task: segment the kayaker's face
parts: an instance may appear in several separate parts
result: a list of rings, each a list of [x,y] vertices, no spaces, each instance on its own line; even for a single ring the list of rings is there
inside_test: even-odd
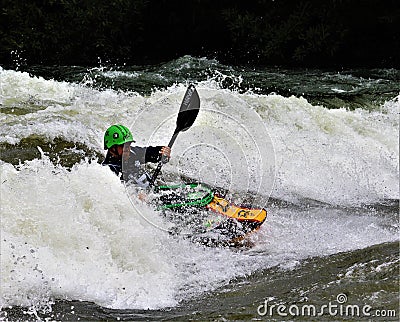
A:
[[[117,158],[121,158],[123,153],[123,145],[116,145],[118,146],[114,146],[109,149],[110,154],[114,157]]]

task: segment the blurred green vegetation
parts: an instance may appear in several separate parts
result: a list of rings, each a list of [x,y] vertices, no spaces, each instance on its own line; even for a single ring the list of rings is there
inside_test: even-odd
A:
[[[100,63],[133,64],[155,63],[187,55],[215,58],[226,63],[241,64],[325,67],[331,66],[400,67],[400,8],[398,0],[300,0],[296,1],[274,0],[221,0],[217,1],[205,0],[162,0],[158,1],[142,0],[29,0],[0,0],[0,63],[4,65],[22,64],[67,65],[96,65]]]

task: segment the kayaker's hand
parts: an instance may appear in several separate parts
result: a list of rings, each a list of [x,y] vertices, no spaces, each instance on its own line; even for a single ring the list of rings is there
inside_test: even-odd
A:
[[[145,193],[141,192],[138,194],[139,201],[140,200],[144,202],[146,201],[147,195]]]
[[[168,162],[170,157],[171,151],[170,147],[166,146],[165,146],[161,148],[160,153],[162,156],[163,160],[165,160],[165,162]]]

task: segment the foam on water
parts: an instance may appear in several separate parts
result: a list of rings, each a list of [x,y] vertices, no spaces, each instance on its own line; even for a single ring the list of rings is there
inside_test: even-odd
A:
[[[346,205],[372,204],[383,199],[398,199],[398,119],[399,99],[389,102],[378,111],[355,110],[330,110],[309,104],[305,99],[272,95],[241,94],[227,90],[221,90],[214,81],[206,81],[197,85],[203,108],[192,129],[179,135],[173,149],[171,163],[165,166],[166,171],[192,175],[211,183],[226,180],[227,186],[240,191],[240,186],[268,196],[295,202],[306,198],[340,205],[339,209],[319,208],[301,209],[270,206],[268,220],[253,237],[257,245],[250,250],[236,252],[229,249],[207,248],[173,237],[142,220],[140,214],[149,217],[160,215],[132,196],[137,206],[133,208],[123,186],[111,171],[95,162],[82,161],[69,170],[53,164],[46,156],[24,163],[17,168],[1,161],[1,306],[13,305],[42,307],[56,299],[92,301],[100,305],[116,308],[163,308],[176,305],[179,301],[216,288],[235,278],[248,275],[256,270],[278,265],[286,270],[308,256],[322,256],[398,239],[395,225],[382,215],[369,211],[346,211]],[[156,90],[149,97],[109,90],[99,91],[81,85],[55,82],[17,72],[0,70],[1,98],[2,108],[25,103],[32,95],[43,107],[22,115],[1,113],[0,141],[14,143],[33,134],[50,139],[58,137],[75,142],[83,142],[88,146],[102,152],[102,133],[112,123],[122,123],[131,126],[138,144],[166,144],[174,129],[176,114],[187,84],[177,84],[165,90]],[[258,174],[268,177],[259,179]]]
[[[107,169],[97,164],[78,164],[71,172],[52,166],[48,160],[36,160],[25,164],[18,172],[6,164],[2,165],[2,282],[3,296],[7,304],[22,305],[37,297],[34,292],[43,292],[57,298],[72,299],[80,298],[111,306],[158,306],[173,305],[173,286],[175,282],[173,267],[169,262],[155,230],[150,227],[143,227],[129,204],[123,187],[115,176],[111,175]]]
[[[40,77],[31,77],[28,73],[0,70],[0,102],[3,108],[10,108],[17,107],[26,109],[26,113],[19,115],[7,113],[1,113],[0,118],[2,122],[0,142],[18,143],[21,139],[34,135],[42,136],[50,140],[59,137],[72,142],[83,142],[91,148],[98,149],[102,146],[102,134],[110,123],[121,122],[143,105],[143,97],[133,93],[123,94],[110,90],[98,91],[82,85],[46,80]],[[32,109],[32,104],[37,107]]]
[[[328,212],[328,216],[321,215],[321,210],[309,211],[291,211],[271,208],[267,222],[254,237],[256,245],[253,249],[242,252],[234,252],[228,249],[205,248],[177,238],[173,238],[164,232],[142,221],[140,216],[130,204],[124,189],[117,178],[106,168],[94,163],[77,165],[70,171],[55,166],[45,159],[27,162],[17,170],[9,164],[1,164],[2,181],[1,264],[2,306],[17,305],[40,307],[54,299],[76,299],[94,302],[107,307],[150,309],[175,306],[179,301],[226,284],[229,280],[250,274],[256,270],[278,265],[287,268],[310,256],[321,256],[397,239],[396,233],[386,229],[381,224],[385,219],[360,213],[356,215]],[[135,199],[142,215],[158,216],[156,212]]]
[[[178,171],[188,174],[193,168],[202,169],[215,168],[217,164],[229,165],[230,182],[222,185],[226,187],[242,186],[259,192],[260,181],[256,179],[258,173],[271,178],[271,172],[275,172],[274,197],[291,201],[303,198],[313,199],[334,204],[352,204],[373,203],[385,199],[398,199],[399,121],[397,117],[400,103],[399,97],[387,103],[378,111],[357,110],[351,111],[343,109],[333,110],[309,104],[305,99],[272,95],[241,94],[227,90],[221,90],[215,81],[210,80],[198,84],[202,108],[198,118],[191,130],[180,135],[174,146],[171,171]],[[31,135],[38,135],[50,139],[60,137],[68,141],[85,143],[88,147],[101,151],[103,131],[112,123],[121,123],[131,126],[138,144],[166,144],[174,129],[176,113],[186,87],[183,83],[164,90],[155,90],[151,96],[144,97],[134,93],[126,93],[109,90],[100,91],[76,84],[62,83],[30,76],[26,73],[1,70],[1,103],[3,108],[15,105],[23,105],[32,97],[45,107],[23,115],[1,114],[0,141],[14,143]],[[240,166],[237,173],[232,165],[251,164],[251,157],[259,159],[255,170],[245,169],[250,173],[245,180],[235,179],[246,175]],[[208,177],[205,170],[196,176],[212,183],[223,183],[226,174],[220,166],[221,175]],[[214,148],[215,154],[199,149],[191,149],[196,144]],[[174,166],[174,157],[188,151],[187,158]],[[268,192],[272,184],[269,180],[264,186]],[[190,158],[197,153],[198,158]],[[263,147],[259,142],[266,142]]]
[[[305,99],[292,97],[286,98],[277,95],[261,96],[250,95],[246,98],[249,105],[253,107],[266,123],[274,144],[277,161],[277,178],[273,196],[294,202],[299,198],[309,198],[333,204],[355,205],[378,202],[384,199],[399,199],[398,179],[399,175],[399,128],[398,115],[400,104],[399,97],[385,104],[380,111],[369,112],[361,109],[350,111],[344,109],[328,110],[323,107],[310,105]]]

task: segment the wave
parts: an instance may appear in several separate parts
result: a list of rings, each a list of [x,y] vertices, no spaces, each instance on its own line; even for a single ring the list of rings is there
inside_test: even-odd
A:
[[[400,105],[399,96],[383,104],[379,110],[357,109],[328,109],[322,106],[310,104],[305,98],[292,96],[286,97],[275,94],[263,95],[250,92],[244,93],[221,88],[216,80],[207,80],[197,84],[202,104],[201,113],[191,130],[181,134],[174,147],[172,161],[164,170],[185,175],[240,192],[250,192],[292,202],[306,198],[337,205],[372,204],[388,199],[399,199],[398,179],[399,175],[399,122],[397,117]],[[97,90],[83,85],[44,79],[20,72],[0,70],[2,84],[0,142],[3,151],[18,147],[21,141],[39,143],[60,145],[59,151],[69,142],[79,146],[84,152],[82,158],[102,155],[102,133],[111,123],[123,123],[132,128],[135,138],[139,145],[165,145],[174,128],[175,116],[186,86],[183,82],[164,89],[154,90],[150,96],[143,96],[136,93],[110,90]],[[21,163],[26,159],[22,150]]]
[[[398,98],[388,101],[378,109],[328,109],[301,97],[247,92],[224,88],[214,78],[196,82],[202,106],[197,120],[190,130],[180,134],[173,148],[171,162],[163,168],[170,177],[186,176],[231,190],[241,199],[252,193],[267,203],[268,220],[253,237],[255,247],[249,250],[210,249],[170,236],[141,220],[141,216],[158,216],[155,211],[137,200],[137,210],[133,209],[119,179],[99,162],[102,151],[102,133],[111,123],[123,123],[131,128],[138,145],[165,145],[175,128],[176,114],[187,85],[184,81],[144,95],[136,92],[93,88],[88,84],[53,81],[20,72],[0,70],[1,93],[0,102],[1,195],[2,307],[9,306],[43,307],[57,300],[82,300],[113,308],[155,309],[176,306],[184,300],[228,284],[231,280],[251,275],[255,272],[277,266],[285,270],[312,256],[320,257],[397,240],[398,223],[395,208],[361,207],[399,199]],[[66,147],[72,151],[68,166],[59,161]],[[13,157],[3,159],[4,151]]]
[[[133,208],[118,178],[106,168],[96,163],[81,162],[68,170],[52,163],[44,155],[43,158],[30,161],[16,168],[6,163],[1,163],[2,217],[1,225],[2,273],[2,298],[0,306],[20,306],[42,308],[58,300],[80,300],[94,302],[102,306],[113,308],[155,309],[176,306],[181,302],[222,286],[233,279],[244,278],[261,269],[277,266],[287,270],[300,261],[311,256],[322,256],[396,240],[396,219],[379,216],[375,211],[361,210],[357,212],[323,208],[305,209],[278,207],[270,207],[267,222],[252,238],[255,245],[252,249],[238,252],[223,248],[207,248],[167,234],[142,220],[141,216],[157,216],[153,209],[135,199],[137,207]]]
[[[343,109],[329,110],[321,106],[313,106],[304,99],[293,97],[285,98],[269,95],[255,98],[251,95],[248,102],[257,112],[267,125],[270,134],[273,139],[277,161],[277,177],[274,196],[281,199],[295,200],[297,196],[309,198],[333,204],[352,204],[374,202],[384,199],[399,199],[399,192],[397,183],[399,170],[398,162],[399,158],[398,142],[399,138],[399,125],[397,115],[400,106],[399,97],[382,105],[381,110],[372,112],[360,109],[353,111]]]

